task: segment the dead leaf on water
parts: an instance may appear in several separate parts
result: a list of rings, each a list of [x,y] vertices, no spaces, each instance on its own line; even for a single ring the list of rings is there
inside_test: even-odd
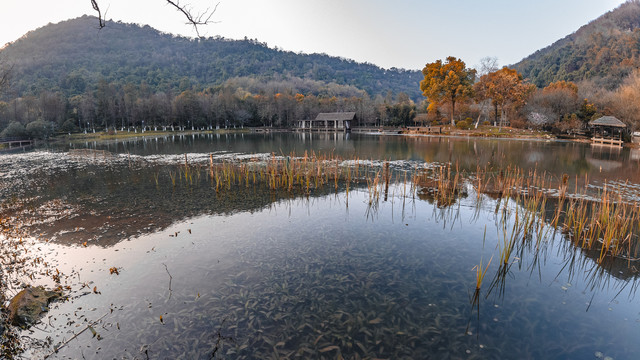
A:
[[[339,348],[338,346],[334,345],[330,346],[328,346],[319,350],[320,353],[322,353],[334,350],[338,350]]]

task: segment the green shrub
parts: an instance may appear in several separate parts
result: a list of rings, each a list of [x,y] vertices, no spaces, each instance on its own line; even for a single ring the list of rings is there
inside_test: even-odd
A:
[[[6,138],[15,137],[25,137],[27,136],[27,132],[25,128],[21,123],[17,122],[11,122],[0,135],[0,137]]]
[[[471,123],[468,118],[467,120],[462,120],[457,122],[456,124],[456,128],[462,130],[469,130],[471,127]]]
[[[27,124],[26,129],[27,134],[30,138],[39,139],[45,139],[49,137],[53,131],[52,127],[52,123],[50,123],[40,120],[38,120]]]
[[[63,123],[60,130],[66,133],[72,133],[79,132],[80,128],[77,126],[76,121],[72,119],[68,119]]]

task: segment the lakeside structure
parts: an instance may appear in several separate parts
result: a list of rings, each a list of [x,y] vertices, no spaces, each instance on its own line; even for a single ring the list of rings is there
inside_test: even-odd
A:
[[[623,135],[627,127],[622,121],[612,116],[604,116],[590,122],[588,122],[593,131],[592,144],[598,144],[622,147],[623,141]]]
[[[298,125],[296,129],[310,131],[337,131],[341,130],[346,131],[351,131],[353,123],[356,119],[356,112],[334,112],[332,113],[319,113],[315,120],[301,120],[297,121]]]

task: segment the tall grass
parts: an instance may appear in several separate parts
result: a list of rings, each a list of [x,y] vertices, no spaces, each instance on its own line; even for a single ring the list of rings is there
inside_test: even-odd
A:
[[[571,239],[573,244],[587,250],[598,251],[598,261],[602,262],[608,257],[631,257],[640,232],[640,207],[635,203],[624,202],[620,190],[605,185],[597,196],[587,197],[576,185],[573,193],[569,193],[569,175],[555,177],[535,169],[527,170],[511,166],[497,168],[477,166],[475,173],[468,173],[451,164],[435,165],[425,169],[394,170],[389,161],[378,163],[357,158],[347,161],[332,154],[322,155],[307,151],[302,155],[292,154],[242,161],[224,161],[216,163],[210,154],[208,165],[189,163],[187,155],[175,171],[168,171],[172,186],[195,186],[205,179],[216,192],[229,191],[235,186],[255,187],[308,195],[317,189],[330,186],[336,191],[350,191],[357,186],[363,187],[368,194],[368,206],[374,210],[381,201],[388,201],[390,184],[402,185],[401,196],[405,199],[419,197],[426,198],[442,208],[449,207],[474,190],[478,204],[488,198],[495,200],[495,213],[503,235],[500,254],[501,263],[508,265],[519,242],[532,242],[532,246],[538,250],[549,235],[561,232]],[[157,185],[161,180],[157,173],[153,180]],[[407,180],[410,184],[407,192]]]

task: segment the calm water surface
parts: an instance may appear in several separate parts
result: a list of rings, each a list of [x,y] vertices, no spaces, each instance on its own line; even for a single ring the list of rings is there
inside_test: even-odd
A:
[[[33,236],[29,249],[66,275],[64,283],[71,287],[70,301],[54,304],[42,322],[25,334],[35,346],[26,356],[41,358],[53,352],[54,347],[65,344],[53,358],[210,358],[215,350],[215,358],[400,358],[593,359],[597,358],[634,359],[640,351],[640,302],[637,298],[638,264],[624,260],[598,265],[593,254],[574,247],[560,233],[547,236],[543,252],[525,240],[518,244],[516,261],[501,276],[495,259],[489,267],[478,306],[470,302],[475,288],[475,266],[492,258],[505,235],[493,199],[472,194],[446,209],[408,193],[405,184],[391,185],[388,198],[371,207],[365,183],[349,190],[320,189],[307,196],[241,186],[217,194],[207,181],[171,183],[170,175],[187,156],[189,162],[207,164],[212,153],[216,162],[315,151],[353,159],[390,160],[393,170],[400,172],[435,163],[452,163],[470,171],[487,163],[540,169],[560,177],[565,172],[581,184],[585,176],[596,187],[611,181],[635,198],[639,172],[637,154],[627,149],[615,151],[574,143],[450,138],[323,134],[229,134],[156,138],[105,143],[70,144],[66,147],[0,157],[0,193],[6,205],[24,198],[28,206],[5,207],[5,214],[29,220],[25,227]],[[90,323],[97,335],[88,330],[66,343]],[[110,154],[78,152],[83,148],[106,151]],[[45,274],[30,282],[48,284]],[[112,267],[119,269],[119,275],[109,273]]]

